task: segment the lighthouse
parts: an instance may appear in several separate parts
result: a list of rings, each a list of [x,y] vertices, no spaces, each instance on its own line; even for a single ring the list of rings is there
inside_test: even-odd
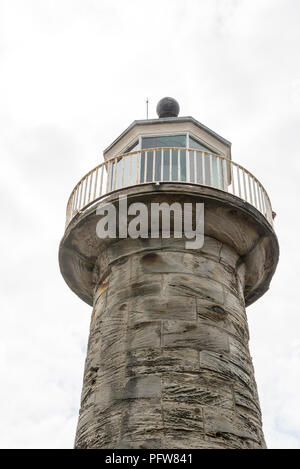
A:
[[[232,159],[230,142],[191,116],[180,116],[180,107],[175,99],[166,97],[157,104],[157,119],[136,120],[103,151],[104,161],[86,174],[76,185],[71,194],[67,206],[65,231],[59,249],[60,270],[67,284],[76,295],[92,307],[90,328],[75,446],[81,448],[141,449],[146,448],[252,449],[265,448],[261,412],[250,351],[246,307],[258,300],[268,289],[278,261],[279,247],[273,224],[273,212],[269,196],[258,178]],[[111,217],[106,220],[106,234],[99,236],[99,224],[110,211]],[[154,206],[159,212],[157,230],[152,233]],[[192,243],[192,235],[196,235],[198,225],[200,243]],[[169,215],[170,224],[163,228],[163,214]],[[143,207],[144,217],[137,221],[139,207]],[[191,222],[189,231],[184,230],[188,216]],[[123,212],[126,200],[126,218]],[[107,228],[111,221],[113,229]]]

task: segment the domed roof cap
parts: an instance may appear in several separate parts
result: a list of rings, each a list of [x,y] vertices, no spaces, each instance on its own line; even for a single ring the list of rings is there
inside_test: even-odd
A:
[[[171,97],[164,97],[158,102],[156,110],[159,117],[160,118],[173,117],[177,117],[179,113],[180,109],[178,102],[173,98]]]

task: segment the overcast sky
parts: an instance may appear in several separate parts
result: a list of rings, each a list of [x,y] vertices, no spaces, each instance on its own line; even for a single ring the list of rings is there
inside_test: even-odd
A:
[[[0,387],[1,426],[0,446],[6,448],[72,448],[78,414],[91,309],[70,291],[60,275],[57,256],[59,242],[63,234],[67,199],[80,178],[102,160],[102,152],[134,119],[146,118],[145,99],[150,98],[149,117],[155,117],[156,102],[165,95],[175,97],[180,103],[182,115],[190,115],[232,142],[233,159],[255,174],[266,187],[277,215],[275,225],[281,249],[279,266],[268,293],[248,309],[252,353],[262,408],[265,435],[269,448],[300,448],[300,323],[299,290],[300,285],[299,216],[300,161],[299,148],[300,67],[299,62],[300,30],[300,0],[0,0],[0,142],[1,244]]]

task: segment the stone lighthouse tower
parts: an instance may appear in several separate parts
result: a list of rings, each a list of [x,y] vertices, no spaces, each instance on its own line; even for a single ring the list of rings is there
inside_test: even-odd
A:
[[[273,226],[271,202],[263,186],[254,175],[231,159],[231,143],[191,117],[179,117],[179,105],[173,98],[163,98],[157,106],[158,118],[134,121],[104,152],[104,162],[85,175],[75,187],[68,202],[66,228],[60,245],[59,258],[62,275],[69,286],[80,298],[93,307],[75,446],[81,448],[265,448],[261,415],[253,367],[248,345],[249,335],[245,308],[258,299],[267,291],[278,261],[279,249]],[[128,206],[140,202],[150,209],[152,203],[178,206],[204,204],[204,242],[201,248],[187,249],[186,238],[175,236],[175,212],[171,212],[171,228],[169,236],[161,230],[159,236],[152,237],[150,231],[138,237],[126,236],[128,222],[119,217],[121,196],[127,198]],[[100,238],[97,234],[97,224],[101,218],[96,210],[100,202],[112,205],[116,213],[116,237]]]

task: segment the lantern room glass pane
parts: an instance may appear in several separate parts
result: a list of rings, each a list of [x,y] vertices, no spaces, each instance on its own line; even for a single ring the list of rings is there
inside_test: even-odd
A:
[[[132,152],[138,150],[139,148],[139,142],[138,140],[136,141],[130,146],[126,149],[126,153]]]
[[[156,157],[155,162],[155,181],[161,181],[162,165],[161,158],[162,160],[162,150],[157,150],[155,153]]]
[[[223,178],[223,167],[221,163],[211,150],[192,137],[189,137],[189,147],[194,149],[188,152],[185,148],[187,138],[186,135],[172,135],[170,136],[164,136],[142,137],[142,151],[140,154],[140,183],[143,183],[155,181],[186,182],[189,176],[189,182],[215,187],[220,189],[224,189]],[[146,151],[152,148],[158,148],[154,151]],[[183,150],[178,150],[173,147],[181,147]],[[163,147],[170,147],[170,149],[163,149]],[[157,149],[162,147],[162,151]],[[125,168],[127,174],[127,168]]]
[[[180,179],[183,183],[184,182],[187,180],[186,167],[187,151],[183,150],[180,150]]]
[[[192,149],[200,150],[208,152],[211,152],[211,149],[210,149],[192,137],[190,135],[189,140],[189,147]]]
[[[178,150],[172,150],[172,157],[171,155],[172,161],[171,160],[172,165],[171,180],[173,181],[177,181],[178,179]]]
[[[163,181],[170,181],[170,151],[168,150],[164,150],[163,153]]]
[[[185,148],[186,146],[186,135],[171,135],[169,136],[160,136],[146,137],[142,137],[142,149],[154,148],[163,147],[181,147]]]
[[[153,177],[153,152],[147,152],[147,159],[146,176],[146,182],[148,182],[152,181]]]

